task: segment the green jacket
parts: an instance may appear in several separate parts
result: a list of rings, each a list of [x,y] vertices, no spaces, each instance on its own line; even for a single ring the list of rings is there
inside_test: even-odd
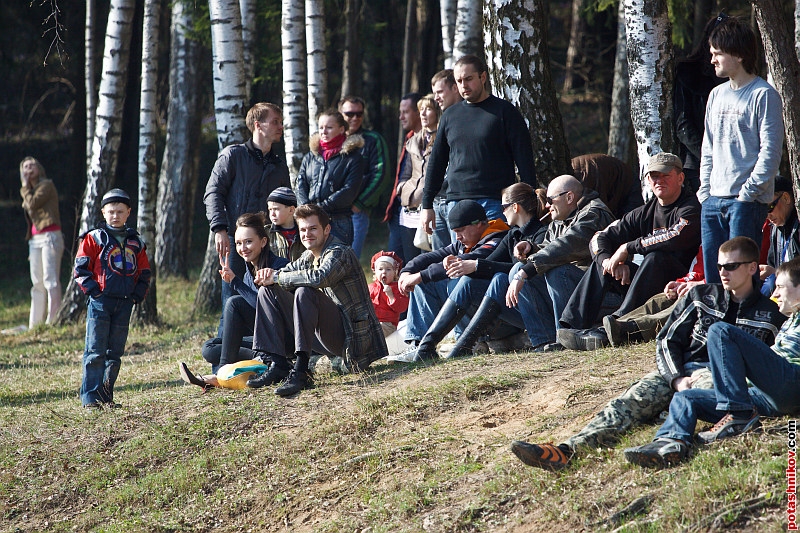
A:
[[[339,308],[345,329],[345,363],[352,372],[366,369],[372,362],[388,355],[384,335],[373,308],[365,276],[357,258],[351,248],[330,235],[318,260],[310,251],[304,252],[300,258],[281,269],[277,275],[277,284],[288,291],[298,287],[310,287],[322,290]]]

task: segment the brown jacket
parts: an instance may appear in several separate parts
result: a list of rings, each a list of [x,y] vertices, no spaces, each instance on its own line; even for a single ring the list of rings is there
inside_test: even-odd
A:
[[[33,186],[23,186],[20,191],[21,196],[23,200],[22,205],[24,209],[27,223],[27,228],[26,241],[32,237],[31,226],[39,230],[43,229],[49,226],[61,224],[58,203],[58,195],[52,180],[46,179],[41,179]]]
[[[425,131],[424,129],[412,136],[406,143],[406,150],[410,164],[403,169],[403,173],[399,178],[397,192],[403,207],[418,208],[421,204],[425,178],[425,172],[435,138],[436,132],[432,132],[431,141],[423,149]]]

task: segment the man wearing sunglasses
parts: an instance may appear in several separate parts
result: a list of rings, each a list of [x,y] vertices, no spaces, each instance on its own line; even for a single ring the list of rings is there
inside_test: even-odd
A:
[[[392,175],[389,171],[389,155],[388,146],[384,138],[377,132],[362,127],[366,110],[364,100],[360,97],[350,95],[340,100],[338,108],[348,123],[348,135],[360,134],[364,140],[364,145],[361,150],[361,154],[365,162],[365,169],[361,189],[352,207],[352,217],[354,232],[354,238],[352,248],[359,258],[369,227],[369,219],[370,211],[377,205],[382,194],[391,184]]]
[[[775,193],[772,201],[768,206],[767,219],[771,225],[770,236],[770,245],[766,265],[761,265],[761,278],[764,282],[761,289],[762,294],[769,296],[774,292],[775,284],[775,272],[780,265],[800,255],[800,222],[797,215],[792,183],[790,179],[779,175],[775,181]]]
[[[735,326],[767,345],[771,345],[786,317],[780,313],[777,305],[757,290],[759,246],[747,237],[738,237],[724,243],[719,250],[720,264],[716,266],[723,283],[696,285],[680,300],[656,338],[656,359],[658,370],[646,375],[618,397],[614,399],[579,432],[560,445],[532,444],[520,441],[512,442],[512,451],[525,464],[556,471],[565,468],[576,452],[581,450],[613,445],[620,435],[637,425],[650,422],[668,407],[674,393],[690,389],[710,388],[712,383],[708,365],[707,339],[709,330],[714,323],[723,322]]]

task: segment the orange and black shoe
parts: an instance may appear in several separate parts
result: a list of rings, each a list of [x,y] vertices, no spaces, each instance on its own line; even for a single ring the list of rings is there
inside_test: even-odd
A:
[[[554,471],[562,470],[567,467],[573,455],[573,451],[565,444],[561,444],[557,446],[551,443],[543,444],[532,444],[522,441],[514,441],[511,445],[511,451],[526,465]]]

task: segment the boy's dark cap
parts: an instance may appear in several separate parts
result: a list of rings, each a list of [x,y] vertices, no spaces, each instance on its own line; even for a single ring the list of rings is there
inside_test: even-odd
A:
[[[267,200],[289,206],[297,207],[297,200],[295,194],[291,188],[283,186],[277,188],[270,193]]]
[[[451,209],[448,215],[448,220],[450,228],[460,228],[481,222],[487,220],[487,216],[483,207],[477,202],[473,200],[461,200]]]
[[[114,188],[109,191],[103,196],[101,204],[101,208],[110,203],[122,203],[126,205],[130,208],[131,206],[131,200],[129,195],[123,190],[118,188]]]
[[[791,180],[787,177],[780,175],[776,175],[774,183],[774,193],[784,192],[788,192],[793,198],[794,196],[793,185]]]

